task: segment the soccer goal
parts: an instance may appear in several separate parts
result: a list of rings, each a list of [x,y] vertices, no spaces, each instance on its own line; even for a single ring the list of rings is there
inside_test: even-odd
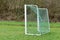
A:
[[[49,17],[48,16],[48,9],[46,8],[38,8],[38,6],[36,5],[26,5],[24,6],[25,10],[25,34],[28,35],[38,35],[45,34],[49,32],[50,32]]]

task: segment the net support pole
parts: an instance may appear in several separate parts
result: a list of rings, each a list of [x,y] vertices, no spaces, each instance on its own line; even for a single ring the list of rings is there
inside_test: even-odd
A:
[[[49,33],[50,31],[50,25],[49,20],[48,9],[46,7],[47,13],[48,21],[49,29]]]
[[[25,13],[25,34],[27,34],[27,14],[26,9],[27,11],[26,6],[28,5],[24,5],[25,11],[24,9]]]
[[[39,11],[37,7],[37,31],[40,32],[40,30],[39,27],[40,29],[39,24]]]

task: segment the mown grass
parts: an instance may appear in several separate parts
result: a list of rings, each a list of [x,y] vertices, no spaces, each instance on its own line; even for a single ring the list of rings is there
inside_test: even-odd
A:
[[[9,22],[5,21],[1,21],[0,24],[0,40],[60,40],[60,23],[50,23],[51,28],[51,32],[40,36],[36,36],[26,35],[24,33],[24,22],[14,22],[16,21],[12,22],[11,21]]]

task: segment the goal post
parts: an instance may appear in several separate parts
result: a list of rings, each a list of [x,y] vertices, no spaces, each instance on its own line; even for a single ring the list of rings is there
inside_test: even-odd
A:
[[[28,35],[40,35],[45,34],[49,32],[50,32],[49,17],[48,16],[48,9],[46,8],[38,8],[38,6],[36,5],[24,5],[24,10],[25,8],[24,12],[25,10],[25,34]]]

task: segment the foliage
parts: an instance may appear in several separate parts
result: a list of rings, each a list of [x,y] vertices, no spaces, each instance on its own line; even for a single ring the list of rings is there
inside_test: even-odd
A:
[[[60,5],[60,0],[29,0],[31,1],[27,0],[0,0],[0,20],[12,20],[23,21],[24,19],[24,5],[27,4],[33,4],[37,5],[42,8],[45,7],[43,8],[48,8],[49,12],[50,22],[60,22],[60,17],[59,19],[60,15],[60,7],[59,3]]]

